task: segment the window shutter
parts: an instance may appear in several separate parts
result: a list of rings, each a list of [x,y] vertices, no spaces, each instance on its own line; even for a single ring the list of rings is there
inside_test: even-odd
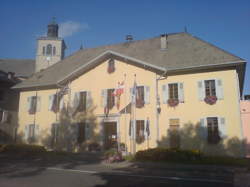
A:
[[[144,119],[144,134],[146,139],[148,139],[150,135],[150,122],[147,118],[145,121]]]
[[[36,112],[40,112],[41,108],[41,97],[39,96],[37,96],[37,103],[36,108],[37,106],[36,111]]]
[[[107,89],[103,89],[101,94],[102,96],[102,106],[105,107],[107,106]]]
[[[39,138],[39,125],[35,125],[35,138]]]
[[[200,118],[200,135],[202,139],[207,140],[208,133],[207,126],[207,122],[206,118],[202,118],[201,120]]]
[[[166,85],[162,85],[162,96],[163,104],[167,104],[168,100],[168,96],[169,98],[168,93],[168,84],[164,84]]]
[[[73,102],[73,108],[76,109],[78,107],[80,98],[80,92],[75,92]]]
[[[24,132],[24,139],[27,140],[29,135],[28,132],[29,134],[29,126],[27,125],[25,125]]]
[[[221,138],[225,138],[226,136],[227,131],[226,133],[226,127],[225,118],[221,117],[223,118],[219,118],[218,120],[219,122],[219,126],[220,136]]]
[[[51,95],[49,95],[49,99],[48,110],[51,111],[52,109],[54,97],[56,95],[53,94]]]
[[[27,111],[29,112],[30,111],[32,102],[31,101],[31,97],[28,97],[27,100]]]
[[[184,101],[184,87],[183,83],[178,83],[178,96],[179,102],[183,103]]]
[[[205,88],[204,81],[198,81],[198,96],[200,101],[203,101],[205,97]]]
[[[150,104],[150,87],[148,86],[144,86],[144,94],[145,92],[144,100],[145,104]]]
[[[59,102],[59,110],[61,111],[63,109],[64,105],[64,101],[63,97],[62,97]]]
[[[216,95],[218,99],[223,99],[223,89],[222,80],[220,79],[216,79]]]
[[[92,102],[91,93],[92,92],[88,91],[86,93],[86,108],[92,107],[91,106]]]

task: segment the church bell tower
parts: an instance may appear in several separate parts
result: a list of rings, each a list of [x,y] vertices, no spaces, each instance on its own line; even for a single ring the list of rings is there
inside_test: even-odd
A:
[[[64,52],[66,48],[65,42],[64,42],[63,38],[58,37],[58,33],[59,27],[55,20],[55,18],[53,18],[51,22],[48,24],[47,29],[47,36],[43,36],[38,38],[37,41],[37,46],[36,61],[35,72],[38,72],[49,67],[50,66],[56,63],[64,58]]]

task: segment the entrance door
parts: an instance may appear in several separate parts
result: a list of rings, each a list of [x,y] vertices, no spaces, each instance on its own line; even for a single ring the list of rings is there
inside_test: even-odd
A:
[[[116,147],[117,143],[117,126],[116,122],[105,122],[104,125],[104,134],[105,138],[104,147],[105,149],[109,149],[115,147]]]

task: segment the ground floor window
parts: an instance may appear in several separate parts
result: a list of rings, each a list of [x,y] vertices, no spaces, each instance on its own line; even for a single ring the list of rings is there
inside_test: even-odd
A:
[[[145,138],[144,134],[145,128],[144,120],[136,120],[136,142],[139,144],[144,142]]]
[[[217,144],[220,140],[219,131],[218,122],[218,118],[216,117],[208,117],[207,119],[207,123],[208,137],[207,135],[208,139],[208,143],[213,144]]]
[[[169,144],[170,148],[180,148],[180,137],[179,128],[180,124],[179,119],[170,119],[169,124]]]

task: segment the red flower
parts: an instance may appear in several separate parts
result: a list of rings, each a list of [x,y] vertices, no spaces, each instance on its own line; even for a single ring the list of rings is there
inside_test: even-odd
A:
[[[204,100],[207,104],[212,105],[216,103],[217,99],[217,97],[215,96],[206,96]]]
[[[179,104],[179,100],[177,99],[168,99],[168,104],[170,107],[174,107],[178,105]]]

